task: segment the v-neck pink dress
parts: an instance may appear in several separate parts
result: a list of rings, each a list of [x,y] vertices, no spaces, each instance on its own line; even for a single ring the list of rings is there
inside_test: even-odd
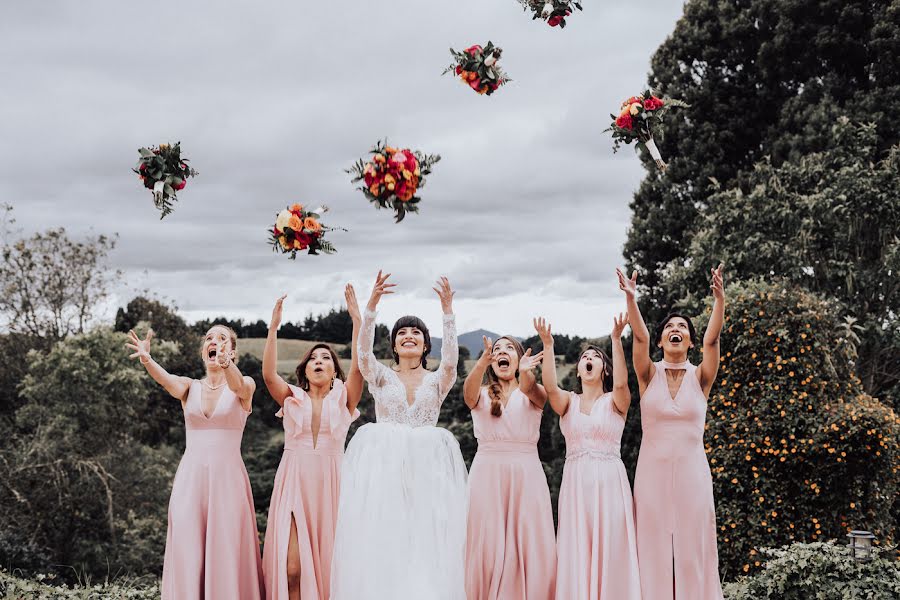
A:
[[[634,482],[635,515],[643,593],[646,600],[719,600],[723,598],[718,569],[715,508],[711,475],[703,442],[707,401],[697,377],[696,366],[686,362],[677,364],[662,361],[655,364],[655,373],[640,402],[643,435]],[[672,399],[666,379],[666,369],[685,369],[679,392]]]
[[[183,408],[186,432],[186,449],[175,475],[168,511],[168,525],[161,594],[164,600],[258,600],[264,596],[258,534],[250,482],[241,457],[242,434],[249,412],[244,409],[236,395],[225,386],[213,411],[208,417],[203,414],[201,405],[202,383],[194,380]]]
[[[581,397],[571,392],[568,412],[559,420],[566,442],[566,457],[558,505],[558,562],[556,596],[560,600],[641,600],[641,584],[639,572],[631,490],[624,465],[620,457],[621,439],[626,419],[615,410],[611,392],[597,398],[588,415],[582,412]]]
[[[263,559],[267,600],[284,600],[288,599],[287,557],[292,517],[296,525],[300,559],[300,596],[305,599],[326,600],[330,597],[330,577],[339,499],[340,475],[346,437],[351,423],[359,414],[358,409],[351,415],[347,407],[347,392],[343,382],[337,378],[331,391],[323,400],[318,435],[314,442],[312,427],[312,401],[307,392],[296,386],[290,385],[292,396],[286,398],[277,415],[282,418],[285,432],[284,451],[276,474],[268,516]]]
[[[487,390],[483,387],[478,402],[471,412],[478,449],[469,472],[469,505],[466,550],[466,591],[468,600],[553,600],[555,589],[556,563],[556,543],[550,494],[545,474],[537,452],[542,410],[534,406],[524,393],[517,389],[511,394],[501,416],[493,416],[490,411],[491,402]]]

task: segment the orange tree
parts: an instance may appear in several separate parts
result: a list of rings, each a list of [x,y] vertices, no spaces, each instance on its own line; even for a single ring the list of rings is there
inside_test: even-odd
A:
[[[889,406],[864,394],[854,369],[856,339],[852,320],[843,320],[831,302],[789,284],[757,281],[729,285],[727,315],[722,338],[722,355],[718,379],[710,395],[705,440],[716,496],[720,565],[727,580],[761,567],[759,548],[844,537],[851,528],[870,529],[884,543],[896,539],[900,420]]]

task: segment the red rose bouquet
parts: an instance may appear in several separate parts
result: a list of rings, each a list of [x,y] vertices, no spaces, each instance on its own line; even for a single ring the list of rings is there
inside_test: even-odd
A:
[[[495,46],[489,41],[485,47],[474,45],[462,52],[450,49],[455,61],[442,74],[453,72],[464,83],[480,94],[490,96],[501,86],[511,81],[499,65],[499,60],[503,50]]]
[[[545,20],[549,26],[556,27],[565,28],[566,24],[566,18],[570,16],[575,9],[582,11],[581,1],[576,0],[519,0],[525,10],[532,10],[534,20],[541,19]]]
[[[320,253],[333,254],[336,250],[330,241],[324,239],[325,233],[342,228],[328,227],[320,223],[321,215],[328,211],[327,207],[321,206],[311,211],[305,210],[301,204],[293,204],[278,214],[273,228],[270,233],[270,244],[275,252],[279,251],[283,254],[290,254],[290,259],[296,259],[297,252],[308,251],[308,254],[315,255]]]
[[[152,191],[154,203],[161,212],[161,219],[173,211],[172,204],[177,199],[176,192],[185,188],[188,178],[199,174],[194,169],[188,166],[189,160],[181,157],[180,141],[173,145],[161,144],[157,147],[139,148],[140,159],[133,171],[138,174],[144,186]]]
[[[365,184],[358,188],[378,208],[392,208],[395,212],[395,221],[399,223],[407,213],[417,213],[420,199],[416,194],[425,184],[425,177],[430,174],[434,164],[440,160],[440,155],[427,155],[419,151],[390,147],[379,141],[371,151],[372,157],[366,162],[362,159],[345,172],[353,174],[353,184],[361,181]]]
[[[670,109],[677,107],[686,107],[690,106],[679,100],[658,97],[648,90],[641,94],[630,98],[621,104],[620,115],[610,114],[614,122],[604,132],[611,131],[614,142],[614,152],[618,151],[621,144],[629,144],[636,140],[643,143],[660,169],[664,170],[668,167],[663,160],[653,138],[653,128],[661,123],[664,116]]]

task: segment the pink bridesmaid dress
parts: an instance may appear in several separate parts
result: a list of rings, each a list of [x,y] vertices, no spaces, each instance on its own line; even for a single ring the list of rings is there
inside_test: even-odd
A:
[[[648,600],[721,600],[723,596],[718,571],[715,509],[711,476],[703,441],[707,401],[696,374],[697,367],[689,363],[674,364],[662,361],[655,364],[655,374],[640,400],[643,435],[635,477],[634,494],[639,557],[644,598]],[[672,399],[666,379],[666,369],[686,369],[679,392]]]
[[[244,410],[237,396],[226,386],[221,393],[211,414],[207,417],[201,409],[202,383],[193,381],[183,408],[186,432],[186,449],[175,475],[168,511],[168,524],[161,597],[167,600],[259,600],[264,594],[257,527],[250,482],[241,457],[242,434],[249,412]]]
[[[624,465],[620,457],[621,438],[626,419],[615,410],[611,393],[604,394],[595,401],[589,414],[583,413],[579,394],[571,393],[569,408],[560,421],[560,427],[566,441],[566,458],[558,505],[558,562],[556,596],[561,600],[642,600],[631,490]]]
[[[285,399],[283,407],[276,415],[282,418],[285,432],[284,451],[276,475],[270,504],[264,549],[263,569],[265,576],[267,600],[284,600],[288,599],[287,558],[291,521],[296,525],[300,557],[300,596],[305,599],[329,600],[331,568],[338,509],[340,476],[345,441],[351,422],[359,416],[359,410],[350,415],[347,406],[348,396],[343,381],[335,379],[333,387],[323,401],[318,434],[315,440],[312,428],[312,401],[308,394],[298,386],[290,386],[293,395]]]
[[[556,552],[551,500],[546,478],[537,450],[542,411],[533,405],[524,393],[514,390],[499,418],[490,414],[490,398],[483,388],[478,403],[471,412],[478,446],[469,475],[469,504],[466,551],[466,591],[468,600],[551,600],[554,596]]]

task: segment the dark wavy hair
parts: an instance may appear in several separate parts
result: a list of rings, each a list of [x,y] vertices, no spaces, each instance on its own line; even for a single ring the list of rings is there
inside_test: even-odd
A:
[[[680,313],[675,312],[671,312],[659,323],[655,329],[653,347],[656,348],[660,344],[666,324],[674,318],[682,318],[687,322],[690,340],[693,345],[696,345],[697,341],[696,331],[690,318]]]
[[[613,366],[611,360],[604,350],[595,345],[591,344],[585,347],[579,355],[578,363],[588,350],[594,350],[599,354],[602,364],[601,380],[604,394],[612,391],[613,387]],[[581,383],[581,379],[577,372],[577,363],[576,366],[576,377],[579,389],[577,393],[582,393]]]
[[[305,391],[309,391],[310,385],[305,373],[306,366],[312,358],[313,352],[323,348],[328,350],[334,363],[335,372],[335,376],[345,382],[345,375],[337,355],[329,345],[324,343],[317,343],[308,350],[304,355],[296,368],[295,373],[299,387]]]
[[[488,392],[491,403],[490,411],[493,416],[497,417],[501,416],[503,410],[501,400],[501,388],[498,377],[494,371],[491,364],[486,373]],[[516,339],[511,336],[502,336],[496,341],[507,340],[511,342],[520,360],[525,352],[521,343]],[[518,378],[519,373],[518,368],[515,373],[515,377]]]
[[[402,328],[407,327],[415,328],[421,331],[423,334],[425,346],[421,361],[422,367],[427,369],[427,357],[432,348],[431,337],[428,329],[424,322],[417,317],[408,315],[398,319],[391,330],[391,349],[395,363],[399,363],[399,356],[395,349],[396,340],[398,331]]]

